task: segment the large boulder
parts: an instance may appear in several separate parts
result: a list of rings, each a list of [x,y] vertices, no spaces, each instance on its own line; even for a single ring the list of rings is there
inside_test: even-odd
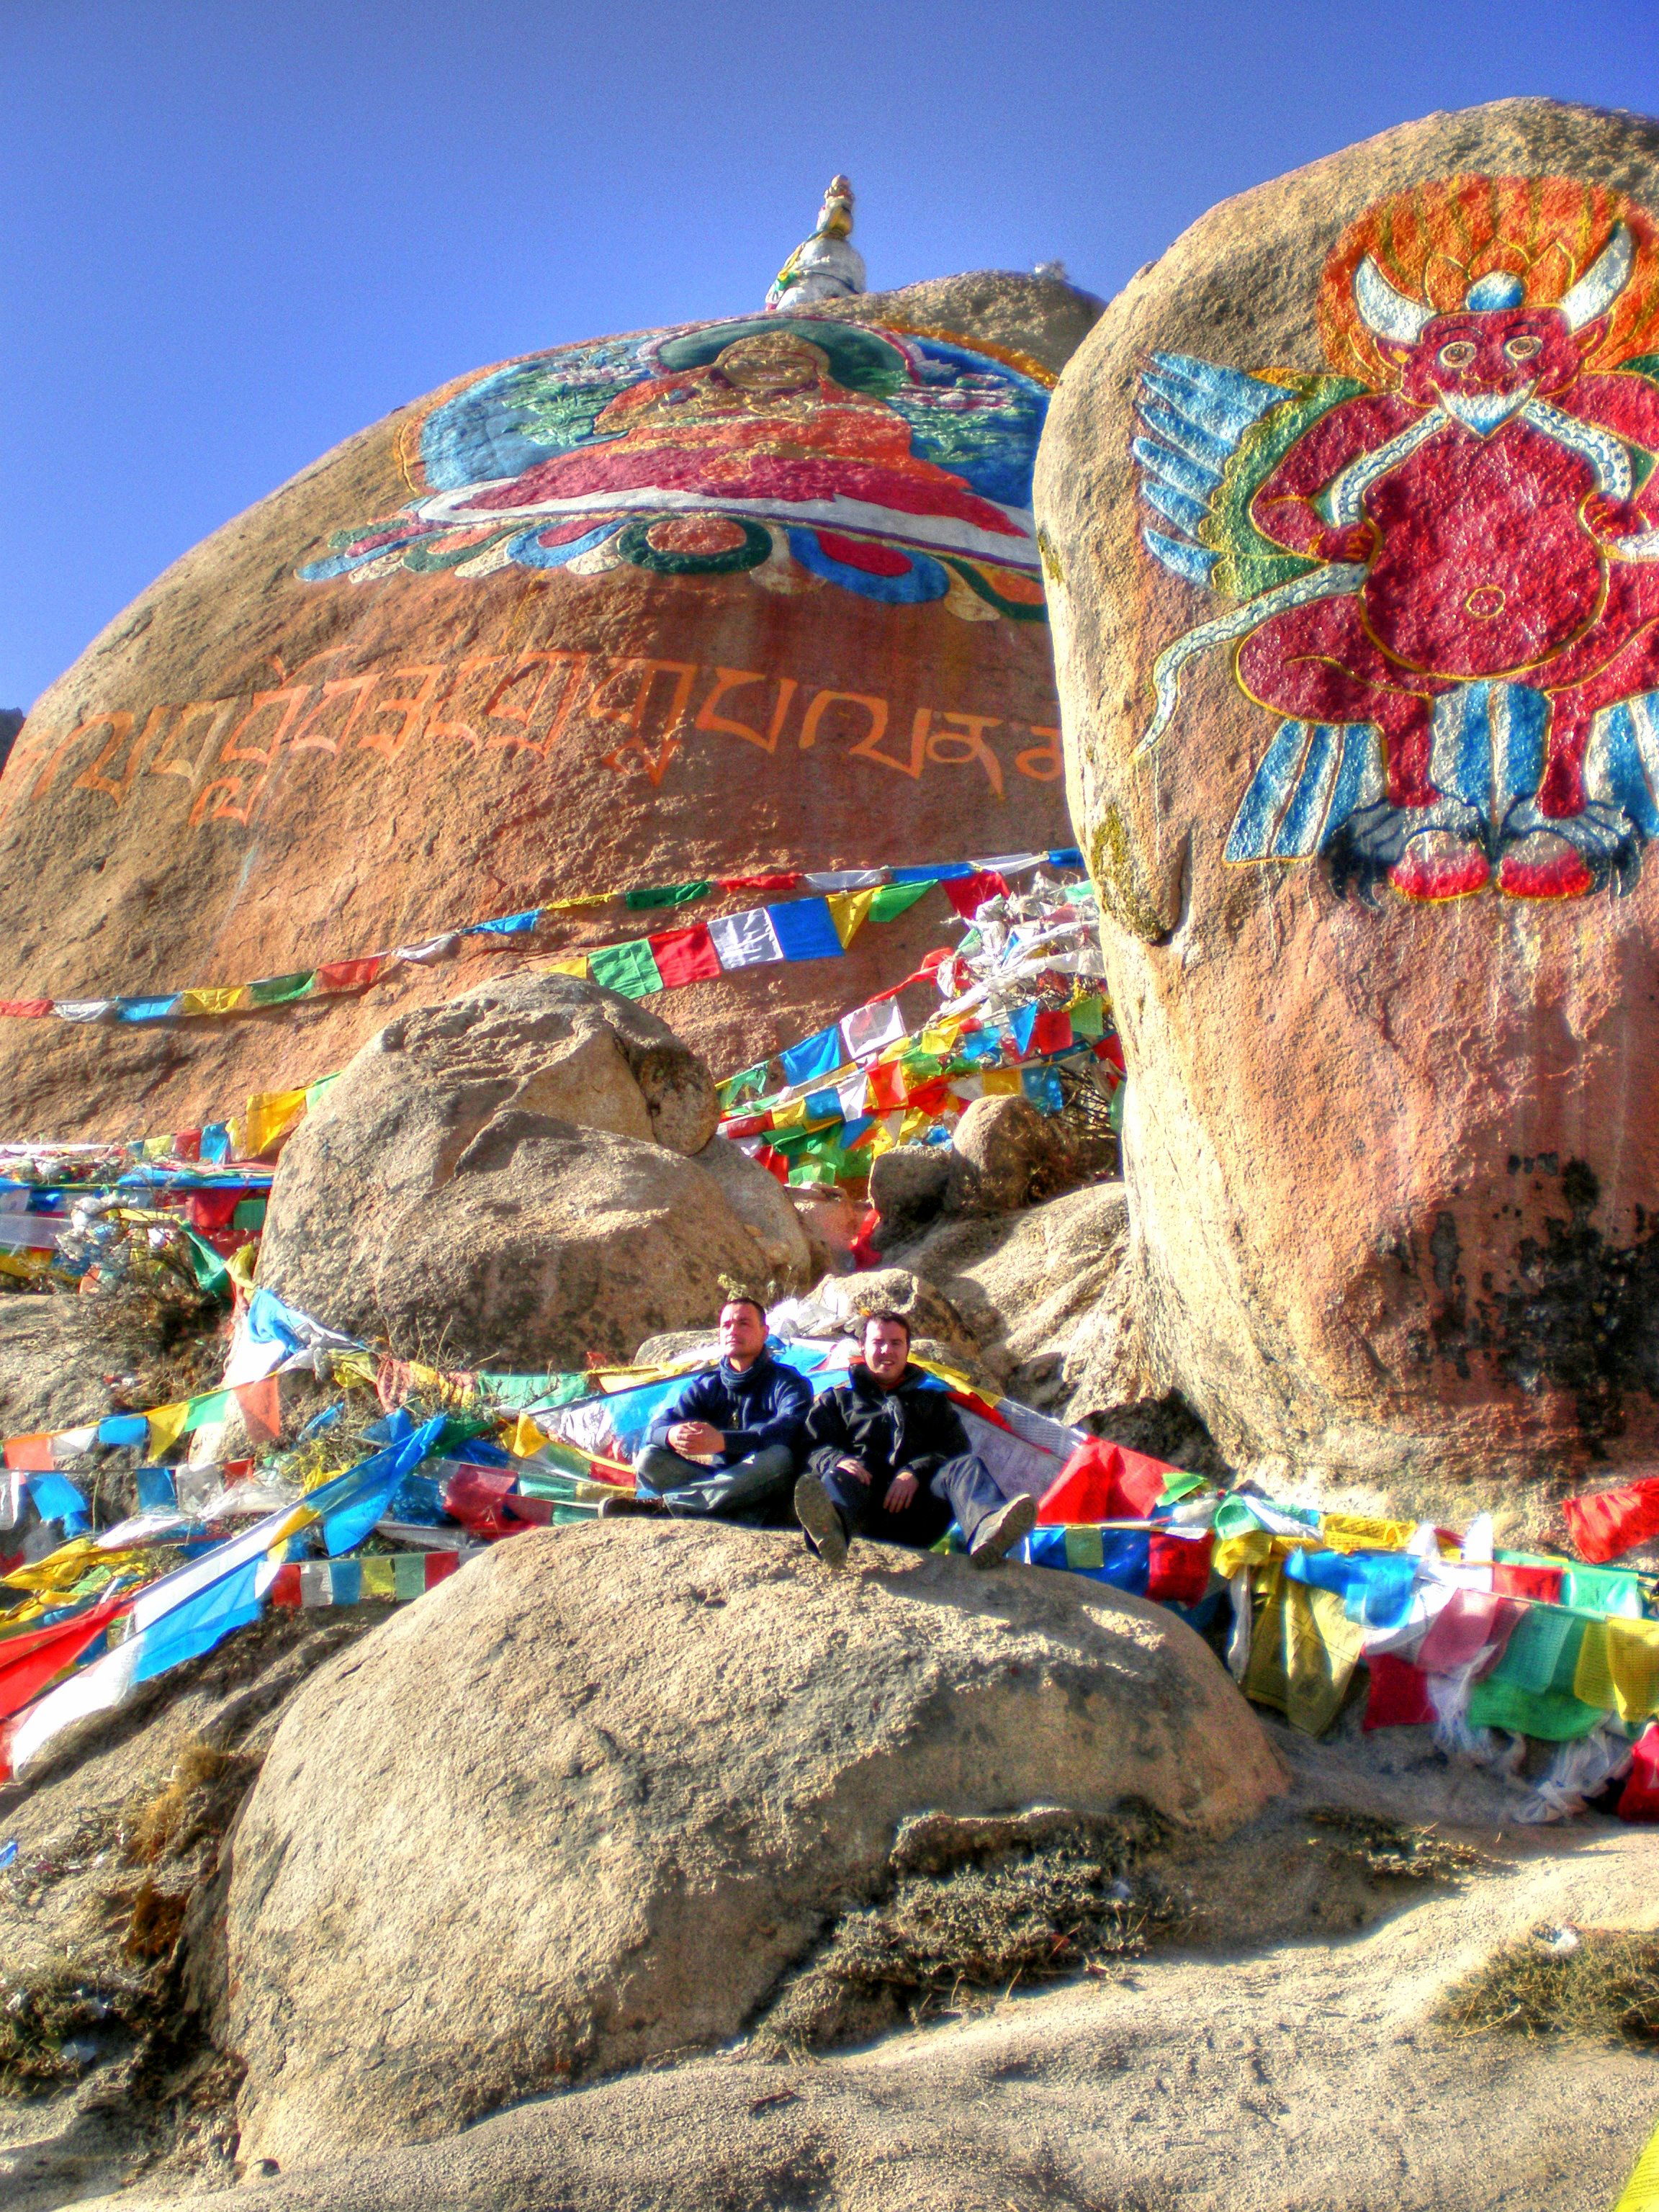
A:
[[[714,1180],[734,1214],[753,1237],[766,1261],[769,1281],[781,1289],[811,1280],[816,1270],[814,1249],[799,1214],[783,1186],[769,1172],[729,1140],[714,1136],[695,1156],[697,1165]]]
[[[1239,1459],[1333,1464],[1376,1479],[1563,1474],[1595,1460],[1650,1462],[1659,1445],[1659,1124],[1648,1093],[1659,1046],[1659,865],[1644,849],[1659,828],[1659,663],[1651,647],[1659,576],[1641,539],[1659,518],[1659,477],[1644,475],[1659,428],[1659,126],[1631,116],[1516,100],[1402,127],[1221,204],[1125,288],[1066,373],[1045,432],[1036,484],[1074,814],[1102,901],[1107,970],[1130,1074],[1122,1138],[1141,1319],[1169,1376]]]
[[[1067,844],[1052,670],[1030,508],[1030,471],[1049,389],[1099,305],[1052,277],[977,274],[850,300],[791,318],[760,315],[568,343],[462,375],[349,440],[187,553],[107,628],[35,704],[0,778],[0,894],[9,921],[0,996],[84,1000],[276,977],[420,942],[475,921],[626,888],[926,861]],[[453,970],[395,963],[374,987],[202,1019],[141,1024],[0,1022],[6,1135],[112,1135],[185,1127],[336,1071],[388,1017],[489,975],[524,939],[472,936]],[[677,950],[702,980],[676,997],[675,1018],[725,1073],[817,1029],[914,969],[939,937],[941,900],[857,938],[842,959],[749,965],[708,975],[708,942]],[[536,941],[563,951],[700,922],[779,896],[751,880],[682,911],[605,906],[548,917]]]
[[[286,1146],[272,1188],[260,1261],[261,1284],[329,1323],[464,1365],[580,1368],[589,1353],[623,1361],[645,1335],[707,1320],[721,1301],[721,1275],[790,1289],[806,1280],[807,1253],[787,1249],[793,1213],[757,1237],[726,1191],[738,1181],[727,1163],[708,1171],[715,1101],[707,1067],[658,1019],[618,995],[562,975],[524,975],[397,1018],[359,1053]]]
[[[1033,1569],[978,1576],[960,1561],[865,1545],[846,1577],[823,1575],[786,1534],[633,1522],[533,1534],[494,1549],[314,1678],[288,1710],[235,1836],[228,1904],[227,2034],[247,2063],[242,2155],[290,2160],[443,2133],[495,2106],[558,2082],[733,2037],[834,1912],[881,1890],[900,1822],[921,1811],[950,1821],[1046,1805],[1098,1817],[1132,1797],[1189,1832],[1219,1833],[1257,1812],[1281,1784],[1263,1732],[1207,1648],[1170,1613],[1083,1578]]]

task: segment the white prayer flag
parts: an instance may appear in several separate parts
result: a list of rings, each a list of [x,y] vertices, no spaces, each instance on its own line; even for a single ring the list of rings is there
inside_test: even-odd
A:
[[[770,919],[765,908],[755,908],[709,921],[708,932],[723,970],[781,961],[785,957]]]

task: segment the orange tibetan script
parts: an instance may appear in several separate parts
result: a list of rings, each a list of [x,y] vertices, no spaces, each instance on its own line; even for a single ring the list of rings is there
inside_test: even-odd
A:
[[[1064,771],[1056,728],[904,701],[855,687],[806,686],[792,677],[696,662],[552,647],[387,665],[350,674],[307,676],[226,696],[158,704],[143,718],[122,709],[94,714],[70,730],[30,729],[0,785],[0,820],[68,787],[101,795],[119,808],[140,778],[176,779],[178,803],[192,830],[219,820],[246,824],[282,757],[367,755],[390,767],[414,747],[456,744],[473,754],[592,757],[614,773],[659,783],[677,755],[702,738],[738,740],[772,755],[835,748],[850,760],[919,780],[933,768],[975,768],[997,798],[1005,797],[1006,769],[1036,782],[1057,782]]]

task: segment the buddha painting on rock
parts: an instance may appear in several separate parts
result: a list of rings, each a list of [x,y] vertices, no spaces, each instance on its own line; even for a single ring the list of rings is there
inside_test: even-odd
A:
[[[771,589],[807,589],[815,579],[892,605],[944,599],[964,616],[1042,617],[1029,484],[1048,385],[1042,371],[951,341],[803,316],[785,324],[773,316],[561,349],[497,369],[441,402],[405,441],[405,469],[428,493],[398,515],[337,534],[329,555],[301,570],[307,581],[442,569],[466,580],[514,564],[593,574],[625,562],[668,574],[746,573]]]

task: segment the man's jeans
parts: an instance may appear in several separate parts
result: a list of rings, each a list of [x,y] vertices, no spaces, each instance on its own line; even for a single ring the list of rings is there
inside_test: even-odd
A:
[[[725,1469],[712,1468],[684,1457],[665,1445],[648,1445],[635,1462],[637,1487],[641,1497],[660,1496],[670,1514],[688,1517],[758,1518],[769,1504],[789,1489],[794,1474],[795,1455],[789,1445],[780,1444],[763,1447]]]
[[[971,1546],[974,1534],[982,1520],[1008,1502],[981,1460],[973,1454],[946,1460],[927,1486],[936,1498],[948,1502],[966,1540]],[[838,1466],[823,1479],[823,1486],[836,1505],[849,1537],[857,1533],[862,1525],[879,1522],[884,1512],[876,1485],[861,1483]]]

